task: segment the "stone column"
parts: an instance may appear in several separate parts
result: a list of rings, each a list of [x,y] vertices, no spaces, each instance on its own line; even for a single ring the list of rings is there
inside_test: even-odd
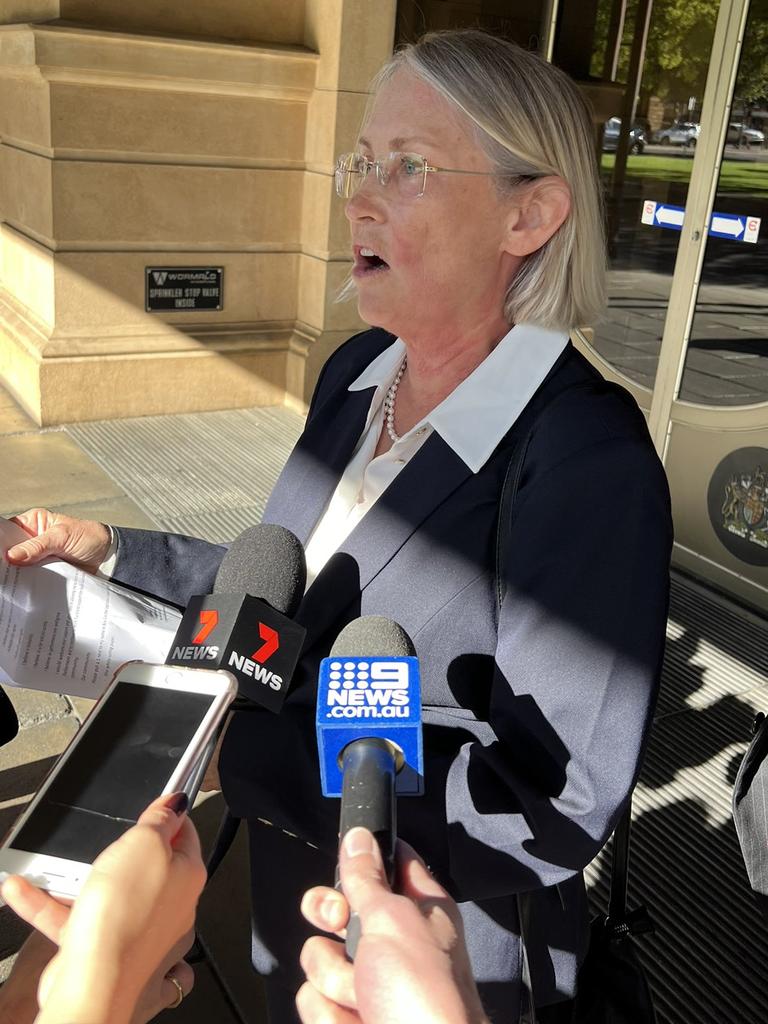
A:
[[[332,166],[337,149],[352,146],[368,80],[391,50],[395,1],[371,5],[355,0],[227,0],[161,6],[149,0],[60,0],[58,20],[0,26],[0,219],[0,378],[41,425],[100,418],[306,400],[322,361],[337,343],[359,326],[354,306],[335,306],[333,296],[346,271],[349,254],[341,204],[332,201]],[[145,312],[146,267],[222,267],[224,272],[222,310]]]
[[[354,148],[368,97],[366,91],[373,75],[392,53],[395,23],[396,0],[365,4],[355,0],[306,0],[305,44],[319,55],[317,75],[307,114],[306,157],[302,218],[303,230],[298,307],[298,321],[288,360],[287,393],[300,404],[309,400],[320,368],[334,348],[364,326],[357,316],[355,301],[339,303],[334,300],[350,271],[350,242],[343,202],[334,196],[332,176],[336,155]]]

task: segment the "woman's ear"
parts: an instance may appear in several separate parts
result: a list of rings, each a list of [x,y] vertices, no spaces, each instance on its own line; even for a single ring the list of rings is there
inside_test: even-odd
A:
[[[522,186],[511,200],[504,249],[512,255],[522,257],[529,255],[542,247],[557,231],[569,215],[571,207],[571,192],[565,180],[556,176],[547,176]]]

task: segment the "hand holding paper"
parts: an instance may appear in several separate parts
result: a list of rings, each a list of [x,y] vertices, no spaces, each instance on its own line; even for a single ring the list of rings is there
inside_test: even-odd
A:
[[[0,561],[0,683],[94,698],[98,698],[119,665],[128,660],[163,662],[181,617],[178,611],[162,602],[128,591],[106,580],[98,579],[66,562],[47,559],[44,563],[23,568],[8,564],[4,557]],[[8,548],[29,538],[19,526],[0,517],[0,551],[4,555]]]
[[[37,564],[44,559],[52,557],[60,558],[89,572],[95,572],[108,555],[111,538],[110,531],[103,523],[75,518],[41,508],[33,508],[13,518],[12,522],[22,527],[7,554],[7,560],[13,564],[24,565]]]

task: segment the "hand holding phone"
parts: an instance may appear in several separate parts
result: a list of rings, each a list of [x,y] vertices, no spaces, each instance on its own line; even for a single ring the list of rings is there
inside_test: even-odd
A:
[[[196,830],[184,813],[173,809],[187,804],[164,797],[152,803],[136,824],[97,858],[81,892],[71,909],[16,876],[2,885],[2,895],[18,914],[62,947],[43,973],[40,989],[40,1024],[50,1021],[109,1020],[111,1024],[148,1020],[178,999],[181,990],[186,995],[193,983],[192,968],[179,962],[192,942],[195,908],[206,877]],[[166,978],[171,967],[175,981]]]
[[[112,682],[9,835],[0,851],[0,879],[11,872],[56,895],[76,898],[97,855],[135,824],[145,807],[159,795],[192,788],[201,777],[219,725],[236,692],[236,682],[229,673],[198,669],[130,663],[120,668]]]

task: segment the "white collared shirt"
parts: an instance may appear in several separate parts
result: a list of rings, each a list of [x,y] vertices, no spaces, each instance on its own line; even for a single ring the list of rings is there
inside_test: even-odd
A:
[[[405,345],[399,338],[379,355],[347,389],[353,391],[375,388],[363,432],[334,493],[306,544],[307,586],[312,583],[325,564],[426,440],[436,431],[474,474],[480,470],[517,419],[562,352],[568,340],[568,333],[547,330],[530,324],[518,324],[511,329],[479,366],[425,417],[381,455],[373,457],[384,422],[383,400],[405,356]]]

